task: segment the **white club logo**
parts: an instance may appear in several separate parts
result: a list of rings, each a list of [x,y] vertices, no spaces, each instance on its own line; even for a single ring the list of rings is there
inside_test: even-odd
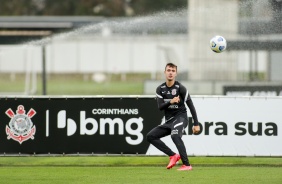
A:
[[[29,139],[34,139],[34,135],[36,131],[35,124],[34,126],[31,120],[31,119],[36,113],[36,111],[35,110],[31,108],[26,115],[24,107],[23,105],[19,105],[17,109],[16,114],[13,112],[11,108],[9,108],[6,112],[6,113],[11,119],[9,123],[9,126],[6,126],[6,132],[8,136],[7,139],[12,139],[19,142],[21,144],[25,141]]]

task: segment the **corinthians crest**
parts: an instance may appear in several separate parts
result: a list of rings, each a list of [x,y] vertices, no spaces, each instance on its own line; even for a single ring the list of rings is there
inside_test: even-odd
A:
[[[35,124],[34,126],[31,120],[31,119],[36,113],[36,111],[35,110],[31,108],[26,115],[25,111],[26,112],[23,105],[19,105],[16,111],[16,114],[15,114],[10,107],[6,112],[6,113],[11,119],[9,123],[9,126],[6,126],[6,132],[8,136],[7,139],[12,139],[19,142],[21,144],[25,141],[29,139],[34,139],[34,135],[36,131]]]

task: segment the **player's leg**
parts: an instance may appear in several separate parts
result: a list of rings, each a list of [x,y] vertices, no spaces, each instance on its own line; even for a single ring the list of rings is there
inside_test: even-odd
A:
[[[170,129],[162,126],[158,126],[154,128],[147,134],[147,136],[146,137],[148,142],[155,146],[155,147],[169,156],[173,156],[175,154],[164,142],[159,139],[168,135],[170,135],[171,131]]]
[[[172,126],[171,137],[179,152],[183,165],[188,166],[190,166],[189,160],[187,154],[185,145],[182,139],[183,131],[186,126],[187,128],[188,122],[188,121],[186,117],[184,116],[179,116],[176,121],[173,122]]]
[[[147,140],[157,148],[161,151],[168,155],[170,159],[168,166],[167,164],[167,169],[171,169],[176,163],[180,158],[180,155],[175,153],[162,141],[159,139],[161,138],[171,134],[171,130],[170,127],[167,127],[163,125],[161,126],[159,126],[151,130],[147,135]]]

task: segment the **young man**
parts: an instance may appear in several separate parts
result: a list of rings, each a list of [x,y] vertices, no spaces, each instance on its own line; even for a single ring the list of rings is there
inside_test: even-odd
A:
[[[198,133],[200,130],[196,111],[191,98],[186,88],[182,84],[175,80],[175,78],[177,75],[177,66],[172,63],[168,63],[165,68],[164,74],[166,78],[166,82],[157,87],[156,92],[158,107],[160,110],[164,110],[165,118],[166,119],[165,123],[156,127],[150,131],[147,135],[147,141],[154,145],[158,149],[166,154],[170,157],[170,161],[168,165],[167,164],[167,169],[171,169],[177,162],[181,158],[183,164],[178,170],[182,171],[185,170],[192,170],[192,167],[189,162],[185,146],[182,139],[182,135],[184,130],[188,124],[187,109],[187,105],[189,108],[191,113],[194,120],[193,133]],[[166,145],[159,139],[166,136],[171,134],[171,137],[178,150],[179,154],[175,153]]]

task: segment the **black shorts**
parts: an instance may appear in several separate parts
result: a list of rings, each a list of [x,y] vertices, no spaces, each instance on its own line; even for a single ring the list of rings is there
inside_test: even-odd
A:
[[[150,135],[154,135],[154,137],[159,138],[161,138],[166,136],[168,135],[175,136],[179,135],[178,136],[182,137],[184,130],[188,125],[188,118],[186,112],[185,114],[181,114],[174,118],[168,121],[163,124],[156,127],[149,132]]]

